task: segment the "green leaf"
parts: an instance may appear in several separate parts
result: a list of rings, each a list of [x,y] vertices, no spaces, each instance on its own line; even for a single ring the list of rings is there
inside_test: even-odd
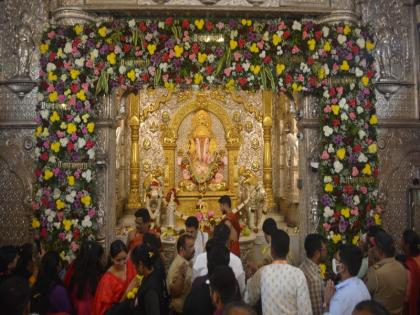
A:
[[[156,73],[154,79],[154,85],[157,86],[158,86],[159,83],[161,78],[161,70],[160,68],[156,70]]]

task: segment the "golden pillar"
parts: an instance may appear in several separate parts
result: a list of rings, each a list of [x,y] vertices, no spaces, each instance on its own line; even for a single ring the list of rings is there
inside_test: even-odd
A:
[[[131,148],[130,171],[130,187],[128,199],[128,209],[132,210],[141,207],[140,192],[140,179],[139,177],[140,173],[139,150],[139,126],[140,122],[138,116],[138,98],[135,94],[130,94],[128,98],[129,104],[130,113],[129,124],[131,131]]]
[[[272,179],[272,145],[271,141],[272,127],[273,124],[272,119],[272,109],[273,95],[272,91],[262,91],[264,115],[263,122],[264,151],[263,160],[263,182],[264,186],[267,196],[267,209],[273,209],[275,206],[273,198]]]

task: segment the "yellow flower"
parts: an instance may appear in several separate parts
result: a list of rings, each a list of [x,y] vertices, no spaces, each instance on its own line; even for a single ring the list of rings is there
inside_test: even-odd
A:
[[[60,119],[60,117],[56,111],[53,111],[53,112],[50,117],[50,122],[53,123],[56,121],[59,121]]]
[[[32,228],[36,229],[40,227],[40,225],[41,225],[39,220],[35,218],[33,218],[32,223]]]
[[[260,72],[261,68],[259,65],[253,66],[255,65],[251,65],[250,68],[250,70],[254,73],[252,74],[256,75]]]
[[[369,77],[365,76],[364,75],[361,79],[362,84],[365,86],[367,86],[369,83]]]
[[[184,51],[184,48],[178,45],[177,44],[174,48],[175,55],[177,58],[181,57]]]
[[[340,67],[340,69],[344,71],[348,71],[350,68],[348,63],[347,60],[344,60]]]
[[[372,42],[368,40],[366,43],[366,49],[369,51],[373,50],[375,48],[375,44]]]
[[[319,265],[321,277],[324,279],[326,278],[327,274],[327,269],[326,264],[322,263]]]
[[[359,242],[360,236],[359,235],[355,235],[353,238],[352,243],[353,245],[357,245]]]
[[[332,192],[334,187],[333,186],[331,183],[327,183],[325,186],[324,190],[327,192]]]
[[[340,234],[334,234],[331,238],[334,244],[336,244],[342,240],[342,238]]]
[[[334,115],[338,115],[340,111],[340,109],[339,105],[335,104],[334,103],[331,107],[331,109]]]
[[[205,62],[207,59],[207,54],[203,53],[200,53],[199,51],[198,56],[198,60],[200,64],[201,62],[201,64]]]
[[[346,36],[347,35],[351,32],[351,27],[350,29],[349,25],[345,25],[344,30],[343,28],[343,32]]]
[[[285,69],[285,65],[283,64],[277,64],[276,67],[276,74],[278,75],[282,74]]]
[[[313,51],[315,49],[316,43],[315,39],[309,39],[311,40],[307,40],[309,41],[307,42],[309,50]]]
[[[51,71],[49,72],[48,73],[48,80],[51,81],[55,81],[57,80],[57,76],[58,75],[54,74],[55,73]]]
[[[80,75],[80,71],[76,70],[77,69],[73,69],[70,71],[70,75],[73,80],[78,79],[76,78]]]
[[[237,45],[238,47],[238,42],[232,39],[231,39],[229,43],[230,43],[230,50],[232,50],[236,49]]]
[[[378,122],[377,116],[376,115],[372,115],[370,118],[369,123],[372,125],[376,125]]]
[[[82,204],[86,206],[89,206],[91,203],[91,197],[88,195],[86,195],[82,197],[81,200]]]
[[[77,128],[75,124],[73,123],[69,123],[67,126],[67,132],[68,134],[72,134],[76,132],[77,130]]]
[[[233,89],[235,84],[233,83],[235,83],[233,79],[231,79],[226,83],[225,87],[230,90]]]
[[[67,123],[63,122],[60,124],[60,128],[63,130],[67,129]]]
[[[342,160],[344,159],[346,155],[346,151],[345,148],[340,148],[337,152],[337,154],[336,154],[339,159]]]
[[[325,69],[322,67],[321,67],[318,73],[318,78],[322,80],[323,79],[326,77],[325,73]]]
[[[136,74],[134,70],[135,69],[131,69],[127,74],[127,76],[133,83],[136,79]]]
[[[55,142],[50,145],[52,146],[50,146],[52,151],[56,153],[58,153],[60,150],[60,142]]]
[[[95,126],[96,125],[92,122],[91,122],[87,124],[87,129],[89,133],[93,133]]]
[[[149,52],[150,55],[153,55],[155,53],[156,49],[156,45],[152,44],[148,44],[147,48]]]
[[[80,24],[76,24],[74,27],[74,30],[76,34],[77,35],[81,34],[83,32],[83,28]]]
[[[44,178],[45,180],[49,180],[50,178],[54,176],[54,173],[48,169],[44,171]]]
[[[328,52],[331,51],[331,45],[329,41],[326,41],[323,47],[324,51]]]
[[[342,209],[341,210],[341,214],[345,219],[346,217],[346,219],[350,217],[350,212],[349,208],[344,208]]]
[[[84,113],[86,114],[82,115],[82,119],[84,123],[87,123],[87,121],[90,116],[88,113]]]
[[[170,90],[174,89],[174,83],[172,82],[165,82],[164,85],[166,89]]]
[[[35,137],[39,137],[42,132],[42,129],[44,129],[40,126],[38,126],[35,131],[34,135]]]
[[[376,213],[374,216],[375,223],[376,225],[380,225],[382,224],[382,220],[380,214]]]
[[[199,84],[202,82],[203,78],[203,77],[200,73],[196,73],[194,76],[194,84],[198,85]]]
[[[59,48],[57,51],[57,57],[61,58],[62,56],[63,58],[64,54],[62,48]]]
[[[278,45],[282,40],[280,36],[277,35],[279,34],[274,34],[272,38],[272,41],[275,46],[279,46]]]
[[[199,30],[203,29],[203,28],[205,24],[204,20],[202,19],[196,19],[194,22],[194,24],[198,29]]]
[[[98,33],[101,37],[106,37],[107,33],[107,28],[105,26],[101,26],[103,27],[99,28]]]
[[[112,65],[116,64],[116,54],[113,52],[107,55],[107,61]]]
[[[259,49],[256,43],[252,43],[252,44],[249,50],[254,53],[258,53],[259,51]]]
[[[59,210],[63,209],[65,207],[65,203],[60,199],[56,200],[56,209]]]
[[[67,219],[65,219],[62,221],[65,231],[69,231],[70,230],[72,225],[72,221]]]
[[[49,136],[49,132],[48,128],[44,128],[44,129],[41,135],[43,137],[48,137]]]
[[[68,185],[73,186],[74,186],[75,182],[75,177],[73,176],[69,176],[68,175],[67,180]]]
[[[248,26],[251,26],[252,24],[252,20],[248,19],[246,22],[247,27]]]
[[[362,169],[362,173],[369,176],[372,174],[371,168],[370,164],[365,164],[364,168]]]
[[[85,101],[86,100],[86,96],[84,90],[82,89],[80,90],[78,90],[80,91],[76,93],[77,98],[81,100],[81,101]]]
[[[293,92],[300,92],[302,89],[303,88],[302,85],[298,85],[298,84],[294,82],[292,85],[292,88]]]
[[[374,143],[368,146],[368,152],[372,154],[376,153],[377,151],[377,145],[378,144]]]
[[[49,49],[49,45],[47,44],[41,44],[39,47],[39,49],[41,53],[41,54],[45,54]]]
[[[246,19],[242,19],[241,22],[241,23],[244,27],[245,25],[246,27],[247,21]]]

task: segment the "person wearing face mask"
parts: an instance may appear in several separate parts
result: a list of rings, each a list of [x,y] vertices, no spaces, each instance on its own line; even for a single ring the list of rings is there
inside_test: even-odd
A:
[[[324,261],[327,255],[327,250],[325,242],[323,238],[320,234],[310,234],[306,237],[304,245],[307,257],[305,258],[303,263],[299,267],[303,272],[306,278],[310,295],[313,314],[316,315],[321,315],[322,311],[324,284],[320,271],[319,264]]]
[[[375,236],[370,245],[369,254],[377,263],[370,267],[367,274],[367,286],[371,294],[373,299],[383,304],[390,314],[402,314],[404,305],[404,300],[406,292],[408,280],[408,272],[401,263],[395,259],[395,244],[393,238],[387,233],[380,231]]]
[[[333,271],[339,277],[340,281],[335,287],[334,284],[330,279],[327,283],[324,295],[324,306],[325,314],[338,315],[351,315],[354,308],[358,303],[364,300],[370,300],[370,295],[368,290],[363,281],[356,277],[362,262],[362,255],[361,251],[357,246],[348,244],[342,244],[336,253],[332,263]]]

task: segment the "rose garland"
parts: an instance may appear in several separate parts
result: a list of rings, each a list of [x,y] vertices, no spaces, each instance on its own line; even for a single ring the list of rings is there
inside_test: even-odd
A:
[[[321,219],[322,231],[331,241],[332,248],[342,242],[355,242],[361,229],[367,225],[380,222],[380,208],[376,205],[378,168],[377,161],[375,98],[372,86],[374,72],[372,52],[374,44],[366,27],[354,27],[344,24],[332,26],[317,24],[311,21],[284,21],[280,19],[265,21],[245,19],[240,20],[182,19],[168,18],[164,20],[117,20],[104,23],[68,26],[52,26],[44,35],[40,47],[40,81],[35,136],[37,140],[34,201],[35,217],[33,221],[36,237],[42,239],[48,247],[60,250],[63,258],[71,259],[81,240],[94,236],[97,228],[97,215],[95,189],[95,121],[97,97],[117,86],[123,86],[135,90],[140,88],[161,86],[170,89],[185,85],[193,85],[204,89],[217,85],[225,88],[250,90],[267,89],[309,93],[319,97],[322,111],[322,148],[320,172],[323,184],[321,199]]]

